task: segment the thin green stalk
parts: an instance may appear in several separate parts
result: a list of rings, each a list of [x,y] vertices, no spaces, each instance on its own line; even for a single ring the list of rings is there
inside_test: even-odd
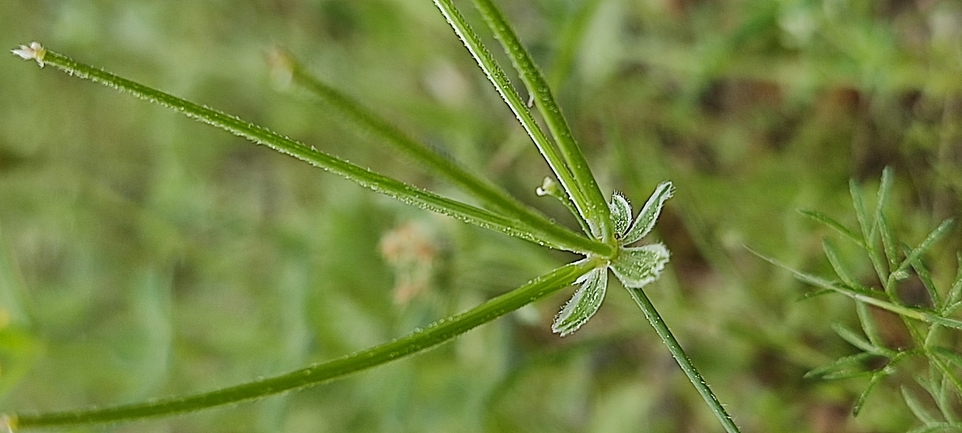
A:
[[[225,130],[349,179],[363,186],[415,206],[546,246],[581,253],[611,254],[612,250],[610,246],[579,236],[558,237],[557,230],[547,231],[538,227],[531,227],[523,222],[446,198],[417,187],[384,176],[317,150],[312,147],[236,117],[188,101],[76,61],[54,52],[44,50],[39,60],[75,76],[91,80],[174,110],[194,119]]]
[[[298,61],[284,51],[276,50],[272,59],[282,68],[288,72],[293,83],[303,88],[317,98],[333,107],[354,123],[372,133],[384,143],[389,145],[463,189],[493,209],[509,215],[531,227],[536,227],[560,239],[565,239],[569,242],[579,242],[581,236],[550,220],[539,212],[517,200],[495,184],[471,172],[459,164],[414,139],[386,120],[365,107],[347,95],[328,85],[306,71]]]
[[[711,390],[707,383],[700,374],[655,308],[643,290],[639,289],[627,289],[632,297],[643,312],[676,361],[728,433],[738,433],[739,429]]]
[[[584,220],[591,228],[600,227],[601,221],[592,221],[589,217],[598,215],[589,210],[590,206],[571,170],[559,154],[557,149],[537,123],[528,107],[508,80],[503,70],[484,46],[480,39],[450,0],[434,0],[434,3],[444,16],[475,60],[520,122],[554,173],[562,187],[575,204],[578,210],[576,217]],[[600,234],[588,233],[594,236]]]
[[[197,411],[213,407],[253,400],[289,391],[313,386],[363,370],[390,362],[430,348],[452,339],[472,329],[547,296],[571,284],[579,277],[598,265],[590,260],[583,260],[563,266],[531,281],[519,288],[486,302],[471,310],[436,322],[428,327],[393,341],[338,359],[319,364],[278,376],[210,392],[143,403],[96,409],[28,415],[18,414],[13,418],[18,429],[36,428],[124,422]]]
[[[585,200],[586,219],[597,224],[600,231],[602,240],[606,242],[612,239],[614,232],[612,227],[609,207],[594,177],[586,160],[553,96],[549,86],[541,71],[535,64],[504,16],[491,0],[474,0],[474,4],[482,14],[489,27],[495,34],[505,51],[511,59],[523,82],[534,95],[534,100],[550,131]]]

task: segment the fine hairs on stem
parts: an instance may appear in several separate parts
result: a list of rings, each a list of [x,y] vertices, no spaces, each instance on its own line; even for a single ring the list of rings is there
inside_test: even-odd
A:
[[[534,107],[529,107],[507,80],[505,73],[451,0],[434,0],[436,6],[532,140],[558,183],[547,181],[538,192],[560,199],[573,213],[585,233],[577,234],[521,203],[490,182],[433,153],[429,148],[412,140],[373,113],[309,76],[293,59],[281,54],[274,59],[297,82],[391,146],[481,201],[487,208],[466,204],[377,173],[260,126],[71,59],[35,42],[12,51],[15,55],[115,89],[172,110],[336,174],[372,190],[414,206],[550,248],[577,253],[585,257],[562,266],[514,290],[406,336],[345,357],[295,370],[289,373],[203,393],[102,408],[46,413],[5,415],[2,420],[8,430],[123,422],[174,415],[242,402],[312,386],[415,354],[446,341],[571,285],[579,286],[555,319],[552,330],[564,337],[576,331],[597,312],[605,296],[609,271],[623,284],[726,432],[739,431],[642,289],[659,278],[669,261],[670,252],[663,243],[636,244],[652,232],[665,203],[674,194],[674,185],[667,181],[659,184],[636,216],[626,198],[616,193],[607,201],[544,78],[502,13],[488,0],[474,1],[490,31],[496,36],[526,86],[534,91]],[[547,127],[545,133],[531,108],[537,108]]]

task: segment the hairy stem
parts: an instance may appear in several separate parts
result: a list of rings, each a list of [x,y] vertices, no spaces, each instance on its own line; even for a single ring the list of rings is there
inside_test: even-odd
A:
[[[687,376],[698,392],[711,409],[728,433],[738,433],[739,429],[721,404],[680,345],[643,290],[639,289],[627,289],[631,295],[683,371]]]
[[[575,216],[585,221],[589,227],[597,228],[606,223],[593,218],[588,200],[570,168],[559,153],[557,146],[551,142],[535,120],[533,115],[514,87],[510,83],[504,71],[483,44],[480,39],[455,6],[451,0],[434,0],[435,4],[460,39],[526,131],[554,173],[565,192],[576,205],[578,212]],[[600,237],[600,233],[588,233]]]
[[[361,185],[409,204],[456,218],[483,227],[546,246],[581,253],[612,254],[612,246],[580,236],[565,236],[560,238],[556,230],[547,231],[538,227],[532,227],[522,221],[446,198],[422,189],[373,172],[367,169],[317,150],[312,147],[236,117],[191,102],[76,61],[54,52],[44,50],[43,62],[56,67],[71,75],[91,80],[174,110],[187,116],[227,131],[342,176]]]

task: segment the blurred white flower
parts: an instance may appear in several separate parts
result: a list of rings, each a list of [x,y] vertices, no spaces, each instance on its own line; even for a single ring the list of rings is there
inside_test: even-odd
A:
[[[25,60],[35,60],[41,68],[44,67],[44,59],[46,52],[45,48],[39,42],[32,42],[28,45],[21,45],[19,49],[10,50],[11,52]]]

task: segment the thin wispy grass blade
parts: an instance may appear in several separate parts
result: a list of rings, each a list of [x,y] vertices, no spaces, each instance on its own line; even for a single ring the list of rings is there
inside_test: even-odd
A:
[[[872,292],[868,293],[809,274],[797,271],[779,261],[750,249],[750,252],[772,264],[791,272],[798,280],[811,285],[843,294],[853,299],[900,315],[908,318],[958,329],[962,329],[962,321],[939,316],[930,312],[907,307],[876,298]]]
[[[533,280],[519,288],[488,301],[471,310],[439,321],[425,328],[384,344],[338,359],[318,364],[282,375],[210,392],[143,403],[87,410],[38,414],[17,414],[16,418],[19,429],[74,426],[120,422],[192,412],[219,406],[249,401],[289,391],[313,386],[396,360],[438,345],[481,325],[549,295],[569,285],[596,265],[592,262],[585,260],[564,266]]]
[[[797,211],[815,221],[821,223],[834,230],[863,248],[867,248],[861,237],[834,219],[822,213],[815,211],[801,209]]]
[[[558,88],[568,76],[573,65],[576,53],[592,18],[600,5],[601,0],[585,0],[575,5],[577,9],[565,27],[559,49],[552,60],[552,64],[547,76],[549,87]]]
[[[892,169],[886,166],[882,171],[882,179],[879,183],[879,187],[875,207],[875,224],[879,233],[882,235],[882,248],[888,261],[888,269],[894,269],[898,264],[898,243],[895,239],[895,234],[885,218],[885,209],[892,191]]]
[[[881,355],[883,351],[875,344],[863,338],[852,330],[839,323],[833,323],[831,327],[839,336],[850,344],[864,352],[879,355]]]
[[[867,212],[858,186],[854,180],[850,180],[850,192],[862,235],[863,240],[863,244],[874,267],[880,280],[884,282],[888,280],[888,269],[882,255],[876,247],[875,241],[877,225],[871,221]]]
[[[894,274],[904,272],[908,269],[912,262],[918,259],[936,243],[947,235],[951,230],[954,224],[954,219],[949,218],[945,220],[925,238],[919,246],[912,250],[893,273]]]
[[[573,201],[578,211],[575,216],[582,219],[591,230],[600,230],[599,223],[588,218],[593,214],[589,208],[587,200],[572,172],[560,154],[555,144],[551,142],[534,118],[531,112],[516,90],[509,81],[504,71],[483,44],[478,36],[467,22],[451,0],[433,0],[435,4],[467,49],[524,128],[555,175],[565,192]],[[588,233],[594,236],[600,234]]]
[[[446,198],[417,187],[384,176],[317,150],[312,147],[265,128],[213,109],[208,108],[90,66],[75,61],[55,52],[44,50],[43,62],[62,70],[73,76],[90,80],[171,109],[194,119],[211,125],[347,178],[365,187],[412,205],[456,218],[460,220],[546,246],[583,253],[609,251],[609,247],[579,236],[572,239],[572,243],[557,242],[555,238],[541,231],[532,231],[530,227],[511,218]]]
[[[379,139],[379,143],[386,144],[420,164],[429,170],[459,187],[479,200],[485,205],[495,210],[506,214],[527,225],[531,231],[540,231],[556,239],[555,243],[580,244],[584,242],[583,237],[551,221],[541,213],[519,201],[495,184],[472,172],[459,163],[416,140],[385,119],[344,93],[330,86],[311,74],[292,55],[278,48],[271,53],[272,64],[283,73],[288,74],[292,83],[305,90],[316,98],[332,107],[357,126]]]
[[[865,364],[872,359],[877,359],[879,355],[864,352],[840,358],[827,365],[822,366],[811,370],[805,373],[803,377],[808,378],[817,378],[831,380],[863,376],[870,372],[866,371]]]
[[[932,303],[934,309],[938,310],[944,307],[944,305],[940,295],[932,278],[931,273],[928,269],[922,262],[918,256],[910,264],[915,271],[926,290]],[[903,246],[903,251],[907,257],[912,253],[907,247]]]
[[[856,400],[852,410],[852,414],[857,417],[861,411],[869,395],[878,385],[885,378],[891,375],[894,372],[887,369],[884,369],[877,371],[873,374],[869,383]]]
[[[839,256],[834,247],[828,239],[823,239],[823,251],[836,274],[844,284],[854,288],[862,288],[861,284],[856,280],[850,271],[842,264]]]
[[[522,80],[533,96],[535,103],[543,117],[564,159],[572,173],[587,203],[589,213],[585,216],[589,221],[599,224],[603,240],[609,240],[614,233],[607,203],[593,176],[581,149],[574,138],[560,107],[556,102],[546,80],[502,13],[491,0],[474,0],[474,3],[512,61]]]
[[[855,301],[857,315],[863,331],[871,343],[877,347],[884,347],[884,345],[878,325],[865,302]]]

